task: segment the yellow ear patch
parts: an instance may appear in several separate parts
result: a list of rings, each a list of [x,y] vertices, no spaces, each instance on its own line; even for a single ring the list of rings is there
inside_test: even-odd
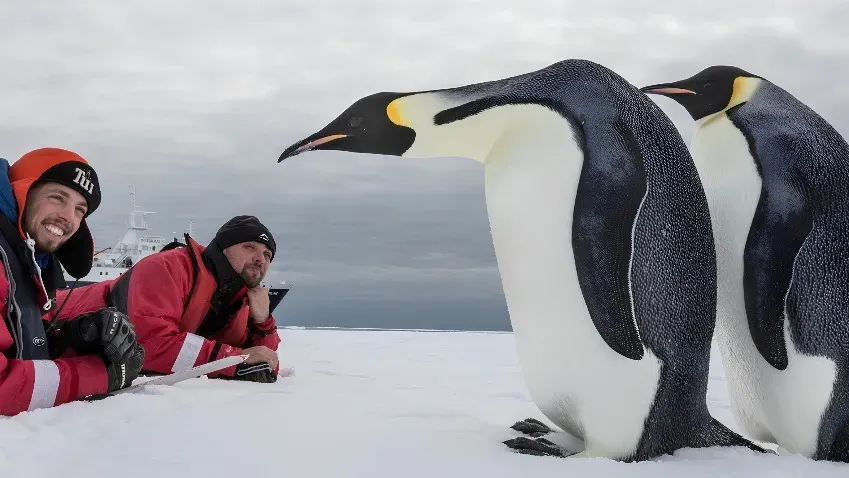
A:
[[[760,79],[756,78],[739,76],[735,79],[733,85],[732,95],[728,105],[725,109],[726,110],[745,102],[749,100],[756,91],[760,83]]]
[[[403,120],[398,103],[399,99],[396,99],[389,103],[386,110],[387,115],[390,120],[394,123],[400,126],[407,126]]]

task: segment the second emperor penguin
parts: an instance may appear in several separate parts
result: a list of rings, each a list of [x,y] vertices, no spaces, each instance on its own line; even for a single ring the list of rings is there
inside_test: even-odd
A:
[[[744,432],[757,439],[815,459],[849,462],[849,145],[829,123],[788,92],[762,77],[733,66],[712,66],[687,79],[644,87],[646,93],[668,96],[686,108],[698,125],[691,147],[711,208],[718,261],[718,295],[717,340],[724,361],[733,413]]]

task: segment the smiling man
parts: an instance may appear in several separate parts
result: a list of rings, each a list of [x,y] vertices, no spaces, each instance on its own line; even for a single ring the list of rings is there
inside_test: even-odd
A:
[[[128,315],[146,352],[143,371],[164,374],[180,371],[229,356],[244,354],[249,356],[243,363],[212,373],[210,377],[262,382],[275,382],[279,371],[277,349],[280,341],[274,317],[270,313],[268,290],[260,285],[276,252],[276,244],[270,231],[255,216],[241,215],[230,219],[219,229],[211,242],[205,248],[186,234],[186,244],[144,257],[115,280],[96,283],[74,291],[65,305],[68,314],[74,316],[111,306]],[[62,301],[69,293],[60,291],[56,299]]]
[[[97,176],[85,159],[73,152],[57,148],[41,148],[25,154],[9,168],[7,160],[0,160],[0,275],[0,313],[3,317],[0,336],[0,415],[12,415],[40,408],[47,408],[125,387],[138,375],[145,351],[136,342],[133,328],[125,315],[104,308],[70,320],[47,320],[56,314],[55,292],[64,282],[62,266],[74,277],[81,278],[92,268],[93,241],[85,220],[100,204],[100,191]]]

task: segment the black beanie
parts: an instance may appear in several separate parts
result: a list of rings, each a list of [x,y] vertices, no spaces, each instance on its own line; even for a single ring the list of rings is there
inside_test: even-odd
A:
[[[213,240],[222,250],[232,245],[244,242],[253,241],[262,243],[270,249],[273,261],[276,250],[276,244],[270,231],[254,216],[245,215],[241,215],[233,218],[226,222],[217,232]]]

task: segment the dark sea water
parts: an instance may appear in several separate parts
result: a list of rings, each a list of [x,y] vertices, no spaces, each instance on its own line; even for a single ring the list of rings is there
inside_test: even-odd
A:
[[[278,306],[274,313],[278,326],[402,329],[464,330],[473,331],[511,331],[506,305],[503,300],[489,299],[450,299],[428,298],[428,300],[403,300],[383,299],[367,300],[301,297],[293,289]]]

